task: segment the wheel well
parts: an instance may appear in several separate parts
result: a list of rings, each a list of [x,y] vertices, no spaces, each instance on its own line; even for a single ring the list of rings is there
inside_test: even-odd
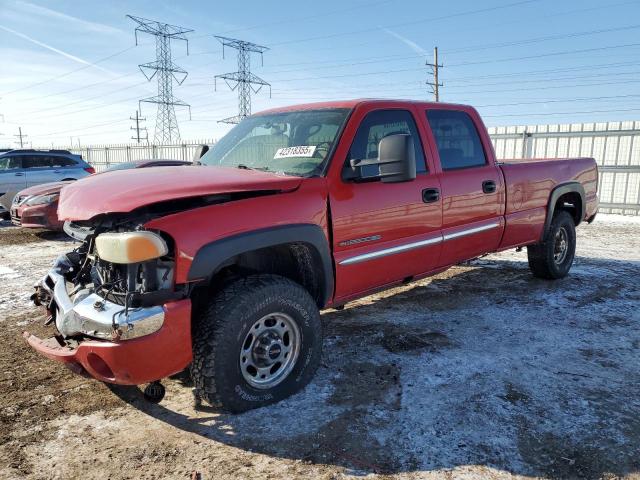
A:
[[[564,194],[558,198],[554,207],[554,213],[560,211],[566,211],[570,213],[576,226],[580,224],[582,220],[582,200],[581,195],[577,192],[570,192]]]
[[[310,294],[318,306],[322,307],[326,297],[324,271],[320,255],[314,247],[308,243],[298,242],[262,248],[242,253],[228,260],[211,278],[211,286],[216,290],[232,279],[250,274],[263,273],[279,275],[290,279],[303,286]]]

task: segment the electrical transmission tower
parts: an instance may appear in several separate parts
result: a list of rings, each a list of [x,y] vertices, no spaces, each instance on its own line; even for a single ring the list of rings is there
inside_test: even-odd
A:
[[[139,112],[137,109],[135,117],[130,117],[130,120],[135,121],[135,127],[130,127],[130,129],[136,131],[135,136],[130,139],[137,140],[138,145],[141,140],[148,141],[148,133],[146,127],[141,127],[139,123],[146,121],[146,118],[139,116]],[[141,136],[141,131],[144,131],[144,136]]]
[[[154,143],[164,144],[177,143],[181,139],[175,113],[175,106],[187,107],[191,116],[190,105],[174,97],[173,92],[173,80],[180,86],[189,74],[184,70],[173,63],[171,52],[171,39],[184,40],[186,43],[188,56],[188,40],[185,35],[194,30],[129,15],[126,16],[138,24],[135,29],[136,45],[138,44],[137,32],[147,33],[156,37],[156,61],[138,65],[149,82],[157,75],[157,95],[140,100],[139,103],[153,103],[158,105]]]
[[[223,59],[225,47],[231,47],[238,51],[237,57],[238,61],[238,71],[214,76],[214,89],[217,89],[217,79],[224,79],[226,83],[232,91],[237,89],[239,106],[238,115],[218,121],[224,123],[236,124],[251,114],[251,93],[258,93],[264,85],[269,87],[271,97],[271,84],[250,72],[250,57],[252,52],[260,54],[263,64],[263,54],[268,48],[253,43],[221,36],[214,36],[223,44]]]
[[[426,62],[426,66],[431,67],[433,78],[433,82],[427,81],[426,83],[430,88],[436,102],[440,101],[439,91],[439,87],[443,86],[443,84],[439,82],[439,69],[443,67],[443,65],[438,63],[438,47],[434,47],[434,63]]]
[[[24,137],[25,139],[28,135],[22,133],[22,130],[20,126],[18,129],[18,134],[14,135],[18,140],[15,142],[19,144],[21,149],[24,147]]]

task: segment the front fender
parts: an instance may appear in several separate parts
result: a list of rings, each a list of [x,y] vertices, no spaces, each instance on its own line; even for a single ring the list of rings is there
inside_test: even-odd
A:
[[[200,280],[210,280],[229,260],[238,255],[264,248],[294,243],[304,243],[312,246],[322,263],[324,283],[321,297],[323,304],[327,303],[333,291],[333,265],[328,241],[321,227],[311,224],[294,224],[273,227],[242,233],[207,243],[200,248],[193,259],[187,278],[189,282]]]

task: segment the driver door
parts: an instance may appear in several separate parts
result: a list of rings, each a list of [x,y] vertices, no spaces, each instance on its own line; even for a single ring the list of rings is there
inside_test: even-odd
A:
[[[437,264],[441,246],[442,203],[439,194],[439,178],[428,171],[422,139],[413,111],[401,109],[377,109],[368,112],[363,116],[351,141],[351,146],[345,158],[333,160],[348,166],[350,159],[372,159],[378,156],[378,144],[383,137],[395,134],[409,134],[413,138],[417,170],[416,180],[399,183],[383,183],[375,176],[379,167],[375,165],[362,168],[363,174],[372,178],[362,178],[356,181],[344,180],[331,182],[330,205],[333,224],[333,248],[336,267],[336,300],[359,296],[366,292],[416,276],[433,269]]]

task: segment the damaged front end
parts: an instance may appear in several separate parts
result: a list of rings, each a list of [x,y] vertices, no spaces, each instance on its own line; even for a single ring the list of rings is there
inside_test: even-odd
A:
[[[115,216],[106,216],[97,220],[79,223],[66,222],[65,231],[81,243],[79,247],[57,259],[53,267],[37,285],[31,300],[45,307],[49,315],[48,323],[55,324],[56,336],[46,341],[25,333],[28,343],[45,356],[65,363],[79,373],[85,372],[103,381],[124,384],[138,384],[156,380],[184,369],[191,360],[190,317],[191,303],[187,296],[186,286],[175,286],[175,247],[171,238],[166,234],[143,229],[145,218],[137,221]]]
[[[163,303],[184,298],[185,292],[173,288],[174,259],[165,239],[158,234],[144,231],[138,226],[121,225],[115,230],[107,230],[103,224],[97,228],[71,224],[67,224],[64,229],[73,236],[83,241],[82,245],[73,251],[58,258],[50,271],[36,287],[36,292],[32,297],[35,303],[46,307],[59,333],[65,338],[80,336],[111,340],[126,340],[154,333],[162,327],[164,320]],[[122,236],[133,236],[134,241],[111,242],[111,251],[100,252],[101,235]],[[145,238],[153,235],[165,249],[153,251],[154,246]],[[119,253],[112,251],[119,248],[125,251],[117,258],[100,258]],[[143,240],[136,239],[134,235],[139,235]],[[155,253],[163,255],[155,258]],[[128,263],[115,263],[114,260]]]

